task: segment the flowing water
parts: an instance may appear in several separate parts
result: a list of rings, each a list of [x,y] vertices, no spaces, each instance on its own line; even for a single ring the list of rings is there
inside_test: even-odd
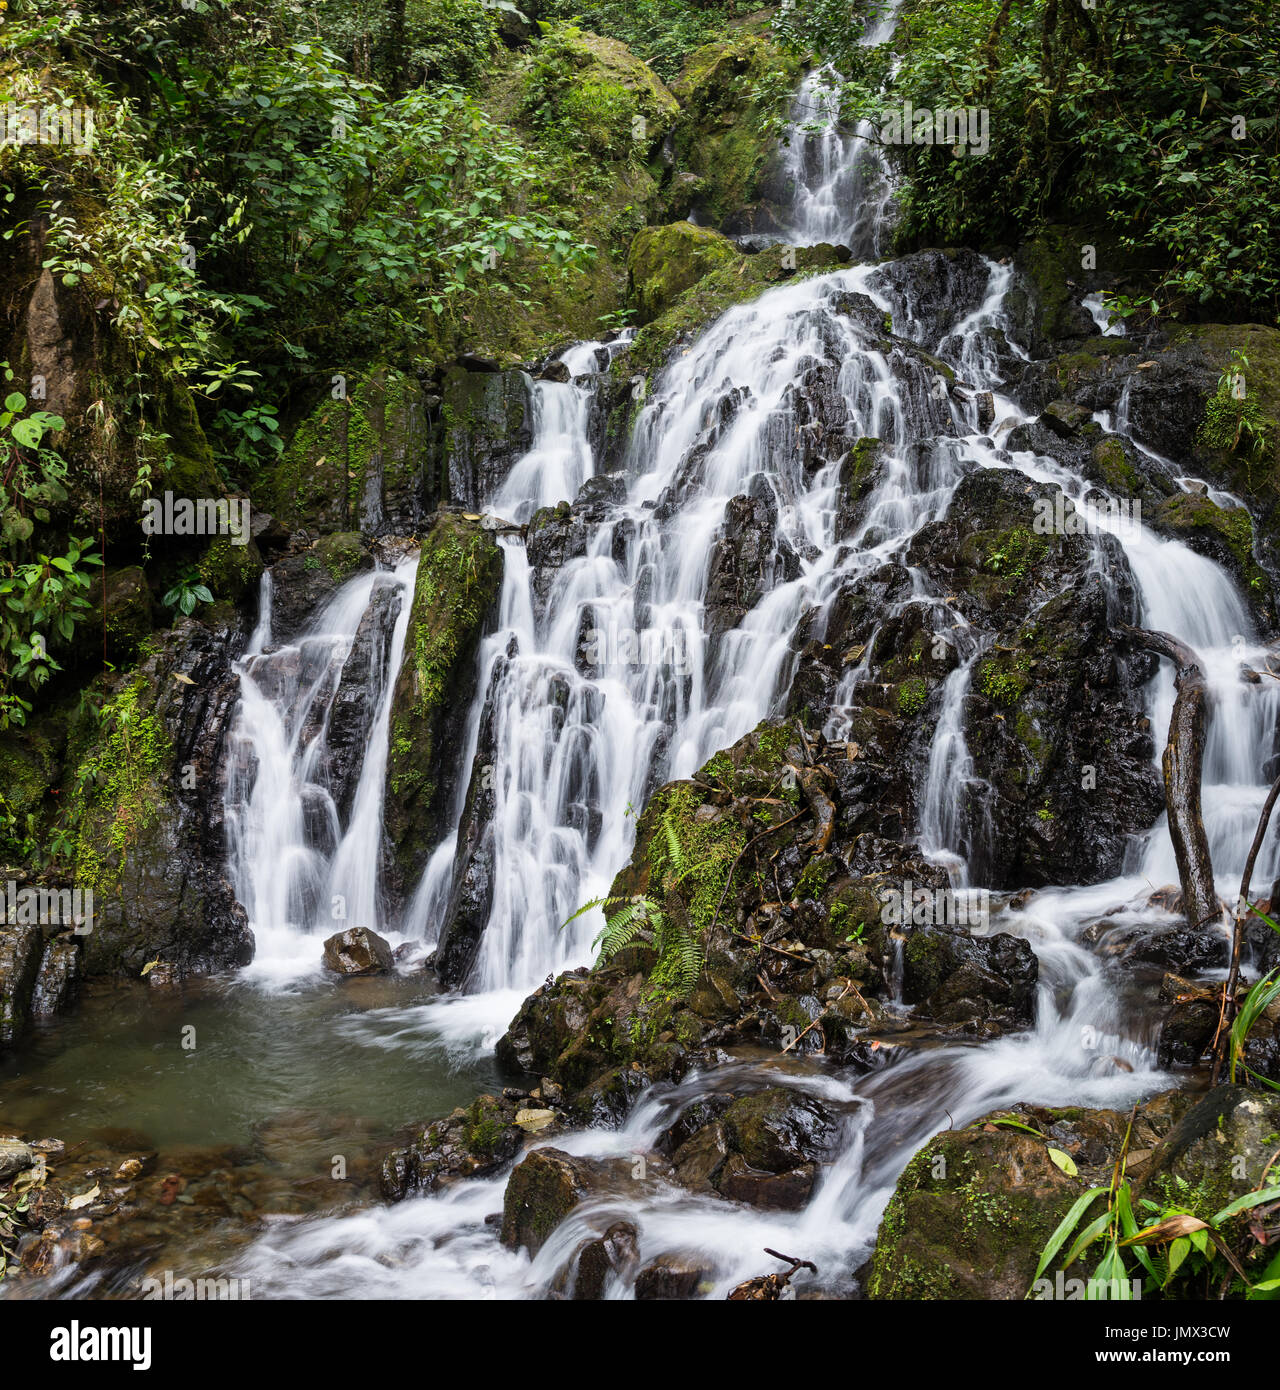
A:
[[[1048,458],[1002,452],[993,441],[1027,417],[1005,392],[990,330],[1014,331],[1003,310],[1012,270],[989,262],[986,289],[935,341],[884,272],[867,263],[784,286],[724,314],[663,372],[634,425],[621,497],[542,597],[521,537],[503,535],[505,570],[494,630],[483,641],[461,767],[469,768],[490,726],[495,897],[477,961],[463,991],[440,999],[412,989],[334,1018],[320,1001],[319,945],[341,905],[347,925],[371,925],[418,956],[435,943],[453,884],[456,832],[439,845],[401,917],[388,910],[379,871],[389,702],[404,643],[415,558],[349,581],[303,635],[273,645],[270,585],[264,581],[261,622],[241,663],[242,694],[227,783],[230,872],[258,939],[258,961],[225,989],[254,1018],[298,1019],[310,1047],[364,1045],[380,1077],[395,1069],[443,1092],[475,1093],[498,1034],[545,975],[588,962],[597,916],[560,925],[627,861],[637,811],[657,785],[690,772],[780,708],[793,675],[792,635],[802,615],[829,604],[843,584],[887,562],[903,565],[911,535],[944,514],[960,478],[978,468],[1011,468],[1059,486],[1120,542],[1134,572],[1143,624],[1177,634],[1203,654],[1216,705],[1205,755],[1205,819],[1223,896],[1233,893],[1265,789],[1257,780],[1279,712],[1275,693],[1241,684],[1238,667],[1259,655],[1245,606],[1219,566],[1140,526],[1115,523],[1080,478]],[[1083,927],[1116,908],[1118,920],[1170,920],[1145,904],[1151,889],[1177,878],[1163,821],[1136,850],[1125,876],[1103,885],[1042,891],[994,914],[989,929],[1025,936],[1040,960],[1036,1026],[986,1044],[884,1049],[885,1063],[868,1075],[829,1070],[816,1058],[745,1054],[711,1074],[649,1089],[622,1128],[556,1136],[555,1145],[584,1155],[642,1156],[685,1104],[710,1092],[783,1084],[816,1094],[843,1119],[843,1145],[803,1212],[757,1212],[639,1176],[574,1211],[534,1259],[502,1249],[486,1217],[501,1207],[505,1173],[391,1207],[278,1223],[227,1266],[253,1278],[255,1296],[531,1297],[546,1289],[578,1241],[622,1215],[639,1227],[641,1258],[678,1248],[698,1250],[712,1298],[768,1266],[764,1245],[813,1258],[828,1289],[850,1292],[896,1178],[913,1152],[938,1130],[1016,1101],[1120,1107],[1175,1082],[1154,1066],[1155,1022],[1079,940]],[[594,379],[627,344],[625,337],[568,351],[569,383],[533,382],[535,440],[484,509],[510,522],[574,495],[599,466],[589,441]],[[945,683],[928,761],[918,769],[921,847],[967,884],[983,832],[957,809],[975,785],[962,706],[983,642],[914,571],[909,602],[927,605],[962,659]],[[887,204],[865,194],[861,136],[841,137],[832,106],[814,97],[811,76],[799,100],[816,102],[824,128],[797,158],[795,227],[803,240],[840,240],[871,256]],[[777,519],[755,606],[728,633],[707,632],[707,579],[729,501],[747,495]],[[837,540],[838,460],[809,455],[800,381],[818,382],[842,400],[851,436],[881,437],[889,456],[857,530]],[[931,392],[932,371],[841,310],[849,295],[867,295],[903,335],[952,364],[968,387],[993,393],[994,435],[979,432],[975,405]],[[335,785],[327,741],[334,718],[361,720],[363,763]],[[1165,669],[1148,688],[1148,712],[1162,739],[1174,695]],[[394,1092],[403,1120],[440,1113],[424,1085],[415,1104]],[[650,641],[655,660],[628,660],[622,634]],[[863,669],[854,665],[837,696],[832,730]],[[584,626],[598,634],[596,660],[580,660]],[[1083,1044],[1088,1029],[1110,1039],[1105,1057]],[[1261,883],[1280,868],[1272,851],[1254,876]],[[471,1087],[445,1084],[446,1060]],[[1124,402],[1108,427],[1127,433]],[[363,682],[363,706],[343,698]]]

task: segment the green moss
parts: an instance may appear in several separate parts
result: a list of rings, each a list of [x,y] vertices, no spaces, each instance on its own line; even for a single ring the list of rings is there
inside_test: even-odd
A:
[[[426,853],[439,837],[445,809],[438,803],[442,762],[439,742],[447,714],[453,707],[460,685],[470,677],[477,643],[501,584],[502,554],[491,534],[455,514],[441,514],[422,543],[403,662],[393,701],[389,739],[386,813],[388,834],[396,849],[396,859],[406,876],[419,872]],[[351,556],[349,545],[337,552]]]
[[[161,782],[173,760],[173,746],[159,716],[145,712],[151,694],[144,677],[135,677],[102,711],[98,730],[78,762],[66,817],[73,834],[75,874],[80,885],[106,892],[118,884],[121,867],[132,848],[165,808],[168,798]]]
[[[653,321],[641,328],[626,356],[615,361],[613,371],[628,378],[637,373],[651,377],[669,357],[677,344],[695,337],[733,305],[751,302],[769,289],[786,282],[829,272],[844,264],[833,246],[795,248],[795,270],[785,267],[781,252],[765,251],[753,256],[742,256],[706,274],[676,299],[675,303]]]
[[[981,566],[989,572],[1007,578],[1022,579],[1048,553],[1049,543],[1047,537],[1034,534],[1025,527],[1016,527],[985,540],[985,554]]]
[[[740,254],[730,241],[715,231],[685,221],[663,226],[646,228],[634,238],[628,257],[629,296],[642,324],[650,322],[671,306],[679,296],[713,270],[740,259]]]
[[[343,584],[359,570],[365,559],[365,551],[362,539],[358,532],[334,533],[321,538],[316,544],[304,564],[309,564],[314,559],[316,567],[324,566],[336,584]]]
[[[1115,437],[1109,437],[1096,444],[1091,452],[1101,483],[1111,493],[1124,497],[1136,495],[1142,488],[1141,476],[1126,457],[1121,441]]]
[[[468,1109],[465,1133],[465,1141],[468,1149],[475,1155],[486,1157],[494,1152],[506,1127],[506,1123],[495,1099],[488,1095],[478,1097]]]
[[[219,535],[212,540],[198,567],[201,580],[210,588],[216,598],[235,602],[260,581],[264,566],[256,545],[251,540],[245,545],[235,545],[229,535]]]
[[[924,677],[912,676],[898,685],[896,699],[899,714],[905,717],[913,717],[923,709],[927,700],[928,688]]]
[[[1224,541],[1238,569],[1241,579],[1249,589],[1261,594],[1268,587],[1266,578],[1254,556],[1253,524],[1248,512],[1242,508],[1225,509],[1218,506],[1206,495],[1192,493],[1179,493],[1163,502],[1152,519],[1154,523],[1182,533],[1209,532]]]
[[[697,179],[694,196],[701,216],[717,226],[758,200],[761,177],[775,157],[779,124],[800,75],[799,57],[784,51],[765,37],[744,33],[703,46],[690,55],[674,89],[683,109],[675,130],[674,141],[678,169]],[[688,206],[672,207],[676,216],[689,212]]]

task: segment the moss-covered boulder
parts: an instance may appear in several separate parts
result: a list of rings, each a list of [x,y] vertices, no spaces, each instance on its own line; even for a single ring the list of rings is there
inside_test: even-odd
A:
[[[1187,1111],[1156,1148],[1143,1168],[1142,1196],[1188,1208],[1206,1221],[1234,1199],[1260,1187],[1269,1171],[1274,1181],[1274,1154],[1280,1143],[1280,1098],[1273,1092],[1223,1084],[1208,1093]]]
[[[1143,516],[1152,528],[1183,539],[1192,548],[1215,560],[1232,575],[1254,605],[1266,611],[1271,609],[1271,585],[1254,554],[1254,528],[1249,512],[1243,507],[1221,507],[1203,492],[1177,493]]]
[[[936,1135],[907,1165],[884,1214],[866,1284],[867,1298],[897,1300],[1024,1299],[1033,1279],[1040,1252],[1083,1189],[1081,1181],[1069,1177],[1050,1160],[1047,1143],[1031,1135],[1004,1129],[968,1129]]]
[[[655,72],[622,42],[563,23],[541,24],[542,40],[534,53],[524,92],[526,114],[536,126],[578,144],[597,158],[644,157],[669,131],[679,112],[679,103]]]
[[[532,382],[524,371],[478,372],[454,366],[445,372],[441,389],[441,427],[444,464],[440,484],[449,503],[476,510],[497,490],[516,461],[533,445]]]
[[[686,221],[659,227],[646,228],[635,237],[628,258],[631,300],[642,323],[648,323],[670,308],[680,294],[694,285],[711,271],[740,259],[740,254],[728,239],[716,232]]]
[[[391,712],[385,810],[386,831],[394,850],[395,873],[403,889],[411,889],[429,854],[447,830],[456,784],[458,754],[476,679],[476,651],[484,626],[502,583],[502,553],[491,533],[456,513],[441,513],[422,541],[403,663],[396,684]]]
[[[50,818],[57,812],[57,793],[67,742],[68,716],[64,710],[52,710],[32,716],[25,725],[12,727],[0,733],[0,832],[3,836],[3,859],[15,868],[27,862],[33,840],[39,843]]]
[[[133,658],[152,630],[154,600],[144,572],[139,565],[110,570],[94,581],[90,594],[93,604],[80,629],[80,645],[100,654],[105,646],[105,658],[114,663],[126,663]]]
[[[619,1160],[592,1160],[576,1157],[554,1148],[540,1148],[531,1153],[516,1166],[509,1179],[504,1197],[501,1236],[503,1244],[513,1249],[525,1248],[535,1256],[559,1224],[581,1203],[630,1171],[630,1163]]]
[[[333,388],[340,396],[323,399],[295,428],[281,456],[254,491],[254,501],[290,529],[305,528],[315,532],[360,530],[368,534],[413,533],[436,505],[439,494],[430,424],[431,396],[416,378],[384,364],[346,375]]]
[[[760,222],[757,208],[777,149],[776,122],[792,93],[800,72],[800,60],[760,34],[739,33],[699,48],[690,55],[673,89],[682,109],[673,134],[677,174],[668,199],[672,216],[684,216],[696,209],[700,219],[725,230],[743,230]]]

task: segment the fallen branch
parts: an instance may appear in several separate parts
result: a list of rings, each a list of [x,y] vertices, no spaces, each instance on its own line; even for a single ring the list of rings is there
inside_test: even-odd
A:
[[[765,1248],[765,1253],[791,1266],[784,1274],[771,1274],[750,1279],[735,1287],[727,1296],[727,1301],[778,1301],[798,1270],[806,1269],[816,1275],[818,1267],[811,1261],[787,1256],[769,1248]]]
[[[1214,887],[1211,856],[1201,813],[1201,782],[1208,688],[1199,658],[1191,648],[1168,633],[1122,626],[1120,632],[1133,644],[1155,652],[1174,663],[1176,695],[1162,765],[1170,832],[1181,881],[1184,915],[1192,928],[1199,928],[1222,912]]]

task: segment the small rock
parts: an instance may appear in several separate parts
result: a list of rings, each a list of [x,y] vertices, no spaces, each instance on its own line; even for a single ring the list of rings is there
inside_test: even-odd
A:
[[[349,976],[362,976],[392,972],[394,963],[389,942],[366,927],[348,929],[329,938],[324,943],[324,967],[332,972]]]
[[[5,1179],[16,1175],[35,1165],[36,1154],[32,1146],[24,1142],[12,1139],[0,1139],[0,1179]]]

